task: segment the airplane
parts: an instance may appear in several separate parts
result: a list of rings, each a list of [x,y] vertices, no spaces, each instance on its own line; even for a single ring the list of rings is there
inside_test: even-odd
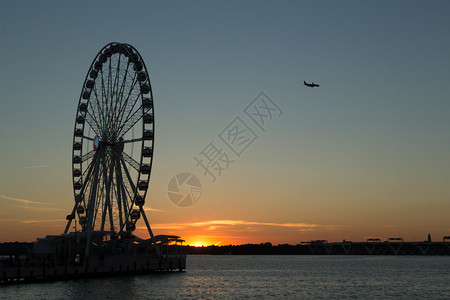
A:
[[[313,82],[310,84],[305,81],[304,80],[304,84],[305,86],[314,87],[318,87],[321,85],[317,84],[316,84]]]

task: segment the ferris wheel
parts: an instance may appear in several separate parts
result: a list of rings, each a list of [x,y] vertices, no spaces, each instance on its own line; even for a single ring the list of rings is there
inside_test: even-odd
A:
[[[152,89],[147,69],[139,52],[132,45],[120,43],[110,43],[102,48],[94,59],[84,81],[76,113],[72,151],[72,169],[73,187],[75,203],[71,214],[66,217],[68,221],[64,233],[68,233],[72,220],[81,226],[81,231],[90,234],[94,231],[109,234],[115,238],[130,236],[136,228],[136,222],[142,217],[152,238],[154,238],[143,208],[149,184],[153,160],[154,138],[154,111]]]

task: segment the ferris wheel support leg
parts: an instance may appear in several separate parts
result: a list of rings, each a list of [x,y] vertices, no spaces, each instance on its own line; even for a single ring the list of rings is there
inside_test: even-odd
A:
[[[128,210],[126,202],[126,193],[125,189],[122,185],[118,185],[117,187],[118,191],[117,193],[119,213],[120,225],[120,231],[123,230],[124,226],[124,221],[126,221],[127,213]],[[117,172],[116,174],[117,182],[124,182],[122,175],[122,171],[121,164],[124,164],[122,160],[118,159],[116,164]],[[131,184],[132,186],[132,190],[135,191],[135,187]],[[127,169],[125,168],[125,172],[127,172]]]
[[[87,182],[88,182],[92,172],[93,165],[92,163],[89,167],[87,175],[82,187],[79,193],[81,195],[85,189]],[[70,227],[72,220],[73,219],[70,219],[67,224],[65,229],[64,234],[68,234],[67,233]],[[73,209],[71,215],[74,215],[77,207],[79,204],[80,203],[76,201]]]
[[[72,218],[68,220],[66,227],[64,231],[64,234],[68,234],[67,233],[70,227],[72,220]],[[71,216],[73,216],[75,213],[75,209],[76,211],[77,204],[76,204],[73,209],[70,215]]]
[[[97,187],[98,180],[94,180],[92,191],[90,198],[88,212],[87,236],[85,248],[84,264],[83,262],[84,267],[87,267],[87,262],[89,257],[90,251],[90,247],[92,235],[92,227],[94,215],[94,206],[96,197]],[[95,169],[95,177],[93,178],[97,179],[99,175],[100,163],[99,152],[97,152],[96,155],[96,160],[97,158]]]
[[[109,213],[110,227],[110,233],[114,232],[114,226],[112,212],[110,198],[110,194],[112,175],[108,176],[110,177],[108,179],[107,172],[107,166],[104,158],[102,163],[103,169],[103,174],[104,184],[106,187],[106,198],[104,208],[102,214],[101,231],[105,230],[104,229],[105,223],[106,213],[107,209]],[[112,169],[110,173],[111,175],[112,173]]]
[[[140,207],[140,211],[146,225],[152,241],[155,246],[158,255],[162,254],[160,252],[160,251],[159,247],[156,245],[156,241],[154,236],[147,218],[144,210],[142,206]]]

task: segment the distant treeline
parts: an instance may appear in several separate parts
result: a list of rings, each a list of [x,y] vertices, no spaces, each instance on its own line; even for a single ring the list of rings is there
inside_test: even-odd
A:
[[[184,246],[186,254],[199,254],[222,255],[228,255],[226,254],[235,255],[278,255],[311,254],[311,252],[307,246],[303,245],[293,245],[285,244],[273,245],[270,243],[263,243],[259,244],[230,245],[216,246],[213,245],[209,246],[204,246],[200,247],[190,246]]]
[[[24,242],[7,242],[3,243],[0,243],[0,256],[11,255],[11,254],[18,255],[26,255],[28,251],[28,250],[32,248],[32,243]]]
[[[235,255],[274,255],[307,254],[311,254],[310,249],[304,245],[293,245],[285,244],[273,245],[270,243],[263,243],[259,244],[230,245],[216,246],[213,245],[200,247],[190,246],[183,246],[186,254],[199,254],[222,255],[226,255],[230,254]],[[27,254],[28,249],[33,248],[32,243],[18,242],[12,243],[0,243],[0,255],[8,255],[12,254],[19,255]]]

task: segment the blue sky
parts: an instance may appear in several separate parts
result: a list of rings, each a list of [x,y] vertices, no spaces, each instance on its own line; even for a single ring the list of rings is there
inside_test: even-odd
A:
[[[448,82],[450,66],[450,3],[446,1],[163,1],[57,1],[1,1],[0,6],[0,84],[2,108],[0,112],[0,205],[0,228],[16,227],[18,240],[32,240],[47,233],[57,234],[63,230],[63,219],[73,205],[70,158],[73,126],[77,103],[86,72],[95,55],[106,44],[113,41],[131,43],[142,55],[149,70],[154,93],[156,126],[155,159],[148,199],[149,207],[160,210],[151,214],[150,221],[165,234],[164,224],[239,220],[228,240],[246,242],[294,242],[315,238],[360,240],[367,236],[399,235],[412,239],[423,239],[430,232],[438,237],[449,233],[448,211],[450,207],[448,182],[450,178],[450,86]],[[215,183],[210,183],[192,159],[229,124],[263,90],[284,112]],[[182,209],[171,204],[166,195],[167,182],[179,172],[191,172],[198,176],[204,188],[202,197],[196,205]],[[193,226],[207,239],[216,244],[231,222],[222,222],[221,233]],[[300,227],[287,231],[285,227],[272,224],[317,224],[308,230]],[[11,240],[10,230],[0,229],[0,241]],[[321,87],[313,89],[302,86],[303,80],[318,82]],[[175,233],[190,235],[195,233],[178,229]]]

